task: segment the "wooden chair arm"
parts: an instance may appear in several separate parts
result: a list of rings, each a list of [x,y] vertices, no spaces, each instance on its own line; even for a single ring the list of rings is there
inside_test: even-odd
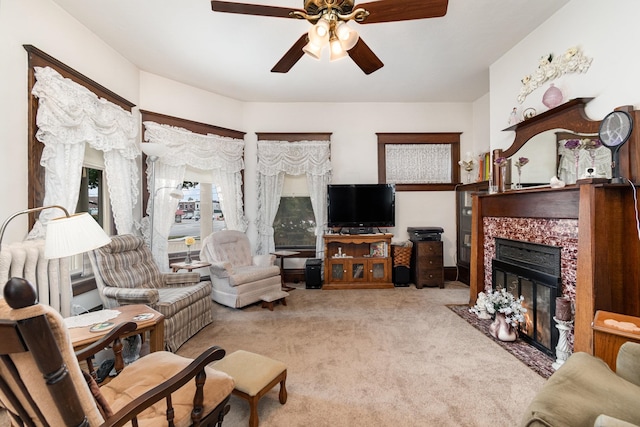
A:
[[[92,360],[93,356],[113,342],[114,364],[115,371],[119,373],[124,367],[124,361],[122,355],[122,345],[120,338],[125,335],[129,334],[137,329],[137,324],[134,322],[125,322],[117,325],[107,334],[92,344],[82,349],[75,352],[76,357],[79,362],[84,360],[87,365],[88,372],[96,381],[98,378]]]
[[[137,326],[136,322],[125,322],[117,325],[107,334],[92,344],[82,349],[75,352],[76,358],[79,360],[84,360],[93,356],[113,342],[124,335],[136,330]]]
[[[186,367],[174,376],[133,400],[113,415],[100,426],[105,427],[117,427],[126,425],[140,413],[160,400],[169,396],[188,382],[195,377],[196,385],[196,396],[194,396],[194,412],[199,408],[202,412],[203,396],[202,392],[206,376],[204,368],[212,362],[223,358],[226,351],[217,346],[212,346],[195,359]],[[170,406],[170,400],[167,405]]]

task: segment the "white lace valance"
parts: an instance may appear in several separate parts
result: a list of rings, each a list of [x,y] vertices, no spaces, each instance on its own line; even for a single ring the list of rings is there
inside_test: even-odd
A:
[[[183,182],[186,166],[209,172],[211,176],[211,181],[219,186],[220,205],[228,229],[246,231],[247,221],[244,215],[241,171],[244,167],[244,141],[212,134],[205,135],[192,132],[186,129],[145,120],[145,139],[150,142],[158,143],[169,147],[169,153],[156,161],[155,188],[173,188]],[[178,202],[170,197],[169,191],[161,191],[154,195],[154,205],[153,255],[162,270],[168,272],[167,243]],[[146,213],[150,214],[151,203]]]
[[[387,144],[385,148],[386,170],[386,183],[403,184],[442,183],[452,183],[452,144]]]
[[[294,142],[268,141],[264,141],[258,141],[258,172],[263,175],[270,176],[276,175],[283,172],[290,175],[296,175],[309,174],[318,176],[327,174],[331,171],[330,152],[330,141],[298,141]]]
[[[133,117],[132,113],[113,103],[98,96],[85,87],[61,75],[50,67],[34,67],[36,80],[31,93],[38,98],[37,139],[46,144],[50,134],[54,134],[59,143],[69,145],[80,143],[88,143],[92,148],[105,152],[117,149],[124,158],[135,159],[140,153],[136,140],[138,133],[137,121]]]
[[[106,180],[116,227],[119,234],[134,232],[133,209],[137,202],[139,171],[135,160],[140,152],[137,141],[138,131],[138,122],[129,111],[98,96],[85,87],[61,75],[50,67],[34,67],[36,82],[31,93],[38,98],[38,110],[36,118],[37,131],[36,138],[45,145],[40,162],[45,170],[45,188],[44,205],[61,205],[71,212],[75,212],[79,192],[85,144],[104,152]],[[40,222],[45,223],[59,213],[54,210],[47,210],[42,212],[30,238],[45,236]]]
[[[145,120],[145,139],[150,142],[157,142],[169,147],[171,155],[163,157],[160,161],[171,166],[187,165],[202,170],[211,170],[216,169],[226,172],[240,172],[244,167],[243,155],[244,149],[244,140],[210,134],[206,135],[194,133],[186,129],[153,122]]]

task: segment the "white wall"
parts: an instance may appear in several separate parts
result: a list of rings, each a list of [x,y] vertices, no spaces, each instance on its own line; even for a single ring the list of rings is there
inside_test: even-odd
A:
[[[579,46],[586,56],[593,58],[590,69],[585,74],[568,74],[552,82],[563,91],[565,100],[583,97],[596,97],[586,107],[587,115],[594,120],[600,120],[608,113],[621,105],[633,105],[637,107],[640,101],[640,58],[637,54],[637,27],[640,16],[640,3],[636,0],[618,0],[614,2],[606,2],[599,0],[573,0],[564,7],[493,64],[490,69],[491,96],[490,107],[491,148],[507,148],[513,141],[514,133],[500,131],[507,127],[507,121],[512,108],[517,106],[522,110],[532,106],[539,113],[547,110],[541,102],[543,93],[549,86],[550,81],[528,95],[524,103],[519,105],[516,99],[521,86],[520,79],[536,70],[539,58],[549,54],[560,55],[573,46]]]
[[[27,54],[21,45],[32,44],[132,102],[142,109],[247,132],[245,184],[247,217],[254,222],[256,217],[255,171],[256,167],[256,132],[332,132],[333,183],[377,183],[377,132],[462,132],[461,152],[475,151],[474,146],[485,140],[484,135],[477,143],[473,133],[485,127],[486,119],[474,120],[474,114],[486,114],[489,102],[485,97],[474,104],[331,104],[319,103],[297,104],[244,103],[175,82],[138,69],[49,0],[1,0],[0,5],[0,54],[4,60],[0,63],[0,95],[3,101],[0,105],[0,175],[5,185],[0,186],[0,219],[27,207]],[[445,266],[455,266],[455,198],[453,192],[397,192],[397,226],[391,230],[396,236],[394,240],[407,240],[407,226],[440,226],[444,228]],[[26,232],[26,217],[14,220],[5,237],[6,242],[23,239]],[[251,224],[250,235],[255,240],[255,226]]]
[[[264,103],[247,103],[244,110],[244,125],[243,130],[247,132],[245,154],[246,163],[245,178],[247,185],[245,189],[247,214],[250,221],[255,221],[256,203],[255,186],[250,185],[256,181],[256,150],[257,138],[254,132],[331,132],[331,154],[333,170],[332,183],[378,183],[377,139],[376,132],[461,132],[461,152],[471,151],[473,142],[472,104],[436,103],[415,103],[407,104],[385,103],[361,103],[341,104],[319,103],[286,103],[282,104]],[[394,241],[409,239],[406,230],[408,226],[439,226],[444,228],[444,266],[455,266],[456,219],[454,214],[455,206],[455,195],[453,191],[425,192],[396,192],[396,227],[388,230],[394,234]],[[255,240],[255,228],[253,222],[248,232]]]
[[[243,131],[243,103],[209,92],[161,77],[141,70],[140,75],[140,109],[226,128]]]

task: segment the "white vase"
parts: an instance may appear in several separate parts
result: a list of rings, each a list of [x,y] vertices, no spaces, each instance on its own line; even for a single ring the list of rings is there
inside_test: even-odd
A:
[[[515,328],[508,323],[507,322],[504,313],[496,313],[495,320],[489,327],[490,334],[495,338],[501,341],[506,341],[508,342],[516,340],[517,334]]]

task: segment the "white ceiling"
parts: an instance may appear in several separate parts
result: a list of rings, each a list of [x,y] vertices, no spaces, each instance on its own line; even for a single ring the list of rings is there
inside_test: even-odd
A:
[[[303,20],[212,12],[209,0],[53,0],[131,62],[145,71],[238,100],[262,102],[473,102],[489,91],[489,66],[570,0],[450,0],[447,14],[441,18],[364,25],[350,24],[383,62],[385,67],[366,76],[349,57],[329,63],[328,54],[319,61],[305,55],[287,74],[271,73],[271,69],[300,36],[308,30],[310,24]],[[243,2],[302,9],[304,0],[243,0]]]

